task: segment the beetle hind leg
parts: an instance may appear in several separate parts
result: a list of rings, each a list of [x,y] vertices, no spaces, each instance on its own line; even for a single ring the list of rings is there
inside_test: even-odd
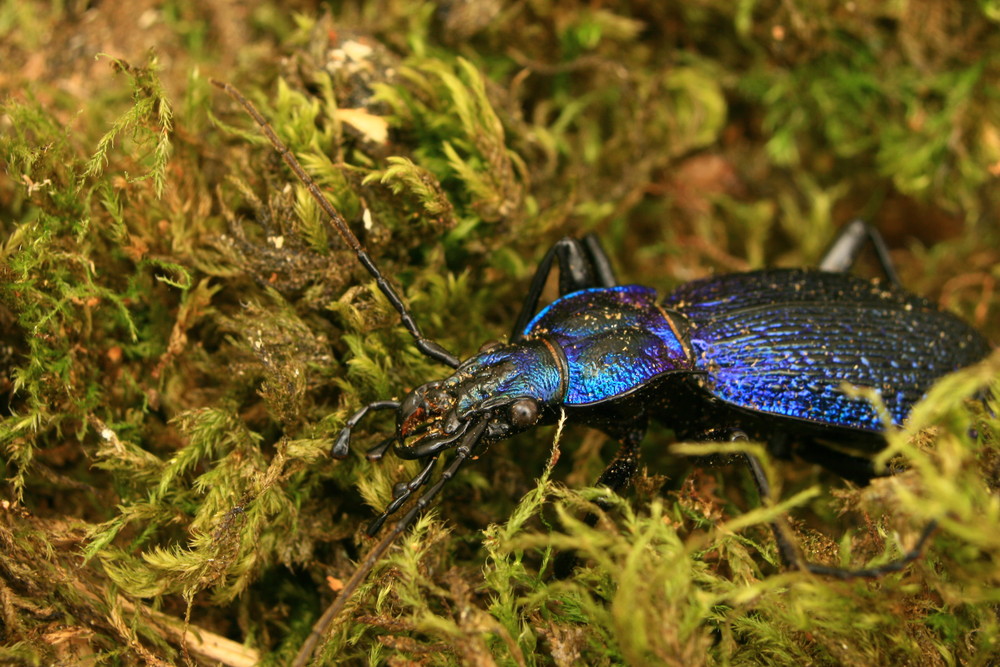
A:
[[[892,561],[866,568],[851,569],[811,562],[803,559],[796,546],[794,538],[789,534],[789,528],[781,519],[770,524],[783,562],[790,568],[805,570],[815,574],[843,579],[862,578],[877,578],[886,574],[902,570],[906,565],[920,558],[926,545],[937,526],[937,521],[931,521],[923,530],[915,545],[900,557]],[[756,456],[745,453],[744,459],[753,477],[762,501],[770,497],[770,485],[762,464]],[[739,433],[732,439],[746,439],[745,435]]]
[[[901,284],[892,262],[888,249],[881,235],[874,226],[861,220],[854,220],[846,225],[840,232],[825,254],[819,265],[819,270],[835,272],[846,272],[851,270],[867,242],[872,246],[880,266],[889,282],[897,286]]]
[[[838,567],[809,562],[805,562],[801,565],[811,573],[843,579],[862,578],[877,578],[889,573],[900,571],[908,564],[920,558],[928,541],[937,528],[937,520],[931,520],[924,528],[913,547],[901,556],[895,560],[868,568],[852,569]]]

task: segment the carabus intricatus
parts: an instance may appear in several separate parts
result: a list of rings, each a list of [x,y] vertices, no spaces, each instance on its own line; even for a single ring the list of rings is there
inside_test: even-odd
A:
[[[299,658],[307,659],[324,629],[384,551],[407,528],[459,469],[493,443],[541,424],[552,423],[560,416],[600,429],[621,443],[619,451],[596,483],[614,490],[625,488],[637,470],[639,445],[651,418],[667,424],[682,440],[746,438],[795,451],[850,479],[865,481],[872,476],[871,462],[826,445],[837,442],[872,454],[883,447],[883,422],[870,402],[844,391],[847,385],[877,389],[894,425],[902,425],[914,405],[940,377],[983,359],[990,351],[989,343],[963,320],[900,288],[880,237],[867,225],[857,221],[847,226],[817,269],[775,269],[716,276],[684,284],[661,300],[650,287],[617,284],[608,261],[594,236],[562,239],[543,257],[507,343],[488,344],[464,362],[423,336],[406,306],[343,220],[256,109],[230,85],[212,81],[246,107],[288,165],[302,181],[394,307],[423,354],[454,369],[448,377],[418,386],[401,401],[382,400],[363,407],[349,419],[333,447],[333,457],[346,457],[352,428],[371,410],[395,410],[396,437],[369,451],[369,458],[381,459],[390,444],[397,457],[427,461],[418,475],[394,488],[394,500],[367,528],[371,536],[421,488],[428,487],[370,554],[314,629]],[[870,281],[846,273],[867,241],[879,255],[888,280]],[[800,563],[812,571],[843,576],[875,576],[913,559],[931,530],[928,526],[916,549],[898,562],[867,570],[848,571]],[[542,291],[553,268],[558,265],[560,298],[538,310]],[[438,478],[431,483],[438,458],[450,450],[455,453]],[[757,460],[745,457],[761,489],[767,484]],[[776,528],[784,558],[794,559]]]

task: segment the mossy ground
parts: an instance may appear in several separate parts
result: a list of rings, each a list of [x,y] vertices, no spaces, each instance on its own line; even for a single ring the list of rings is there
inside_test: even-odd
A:
[[[819,2],[422,3],[387,0],[285,9],[266,3],[0,3],[0,159],[0,289],[0,477],[0,662],[19,664],[285,664],[367,547],[362,528],[415,464],[365,461],[362,452],[391,431],[385,418],[364,421],[346,462],[329,459],[328,446],[352,410],[443,374],[415,351],[395,315],[240,108],[209,85],[208,75],[232,82],[258,104],[402,290],[426,333],[460,355],[507,334],[535,264],[555,238],[594,231],[603,239],[621,278],[663,290],[714,271],[815,263],[841,223],[864,216],[884,232],[905,285],[972,321],[994,343],[1000,336],[1000,4],[909,1],[886,4]],[[809,559],[857,566],[893,558],[934,517],[941,523],[923,559],[880,580],[843,582],[780,569],[766,522],[777,510],[760,506],[740,468],[682,456],[664,427],[649,433],[637,486],[593,529],[578,521],[613,445],[592,431],[543,429],[500,445],[450,483],[441,499],[371,576],[321,652],[327,661],[451,664],[992,664],[1000,657],[1000,427],[988,411],[964,398],[981,390],[996,413],[1000,356],[941,384],[889,440],[910,470],[858,490],[804,463],[774,463],[772,473]],[[553,554],[573,547],[586,565],[571,580],[552,577]]]

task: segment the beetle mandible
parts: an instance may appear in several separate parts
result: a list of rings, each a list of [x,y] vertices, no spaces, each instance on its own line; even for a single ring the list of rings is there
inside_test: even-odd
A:
[[[843,392],[844,384],[877,389],[895,425],[902,425],[913,406],[940,377],[983,359],[991,349],[986,340],[964,321],[900,287],[879,234],[860,220],[846,226],[817,269],[773,269],[717,276],[686,283],[659,301],[652,287],[617,284],[608,260],[595,237],[563,238],[548,251],[538,268],[507,343],[489,343],[464,362],[423,335],[405,304],[343,220],[256,108],[231,85],[212,80],[246,109],[291,169],[302,182],[396,310],[421,353],[455,370],[447,377],[418,386],[401,401],[381,400],[364,406],[348,419],[332,448],[333,457],[346,457],[353,428],[372,410],[395,410],[396,436],[368,451],[369,459],[379,460],[391,445],[396,456],[427,462],[415,478],[395,485],[393,502],[367,527],[371,536],[421,488],[428,487],[367,557],[315,627],[298,658],[304,663],[323,632],[374,564],[465,463],[494,443],[566,414],[567,418],[602,430],[621,443],[618,452],[596,482],[618,492],[628,485],[638,467],[639,445],[650,419],[661,420],[683,440],[747,438],[781,448],[796,444],[797,453],[849,479],[865,481],[874,476],[869,459],[845,454],[824,444],[832,441],[873,453],[883,446],[882,422],[872,404]],[[926,528],[915,549],[898,561],[866,570],[843,570],[810,563],[798,563],[813,572],[843,576],[878,576],[915,558],[934,525]],[[887,280],[871,281],[847,274],[866,242],[874,246]],[[559,299],[539,310],[540,296],[552,270],[559,269]],[[768,482],[754,456],[745,457],[763,496]],[[784,560],[796,566],[794,551],[776,525],[775,532]],[[450,449],[455,453],[438,478],[431,482],[438,459]]]

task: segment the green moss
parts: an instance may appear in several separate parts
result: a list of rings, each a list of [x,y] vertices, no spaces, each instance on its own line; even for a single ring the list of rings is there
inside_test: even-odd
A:
[[[0,411],[0,661],[18,664],[180,662],[286,664],[369,545],[361,529],[420,466],[391,456],[372,464],[361,453],[393,432],[385,414],[364,420],[345,461],[330,460],[327,449],[348,416],[366,401],[395,396],[444,372],[415,350],[397,315],[243,111],[208,85],[207,74],[233,82],[252,99],[391,277],[428,336],[463,356],[508,333],[539,257],[559,236],[598,232],[622,278],[661,289],[716,271],[814,263],[845,220],[866,216],[885,233],[905,284],[968,319],[992,341],[1000,340],[1000,238],[997,13],[987,4],[954,7],[913,1],[872,8],[831,2],[566,5],[421,2],[343,3],[335,17],[259,4],[225,20],[176,3],[143,16],[158,53],[135,50],[132,24],[98,8],[0,12],[6,73],[0,82],[0,231]],[[378,565],[319,650],[329,661],[554,664],[991,664],[998,654],[998,531],[1000,356],[941,382],[917,408],[880,460],[905,459],[910,469],[859,490],[809,466],[768,461],[776,496],[760,503],[741,469],[688,458],[734,448],[672,445],[669,432],[655,427],[644,444],[647,465],[632,491],[592,528],[581,520],[601,491],[588,488],[608,457],[603,436],[570,427],[559,437],[544,429],[498,445],[449,483],[440,500]],[[808,559],[850,566],[887,562],[909,549],[930,519],[940,524],[922,560],[876,581],[839,581],[782,570],[767,523],[786,511]],[[552,576],[556,555],[573,548],[585,565],[569,580]],[[208,633],[237,640],[225,657],[210,652]]]

